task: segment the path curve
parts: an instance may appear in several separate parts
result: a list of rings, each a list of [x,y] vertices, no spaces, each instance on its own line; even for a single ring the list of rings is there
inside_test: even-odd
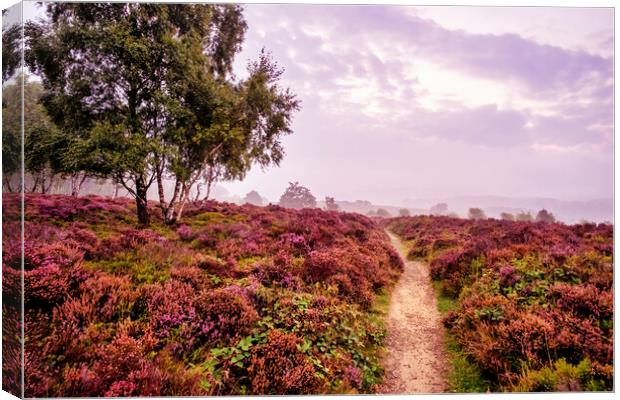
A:
[[[404,394],[419,393],[444,393],[446,386],[447,357],[445,352],[444,331],[427,266],[420,262],[407,260],[405,246],[398,237],[387,231],[393,245],[405,263],[404,271],[391,294],[387,324],[388,335],[387,340],[388,353],[383,362],[385,372],[384,381],[379,390],[380,393]]]

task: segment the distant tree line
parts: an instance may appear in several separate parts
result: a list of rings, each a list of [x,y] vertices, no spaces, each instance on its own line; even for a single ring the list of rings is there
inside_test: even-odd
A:
[[[505,212],[500,213],[500,219],[510,221],[529,221],[544,222],[551,223],[556,221],[555,217],[552,213],[545,209],[541,209],[534,218],[530,212],[520,212],[515,215],[511,213]],[[470,208],[468,214],[470,219],[485,219],[487,218],[483,210],[479,208]]]

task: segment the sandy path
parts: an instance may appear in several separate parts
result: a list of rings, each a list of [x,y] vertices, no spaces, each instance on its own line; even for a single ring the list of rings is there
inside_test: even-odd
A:
[[[388,331],[387,346],[389,353],[384,360],[385,378],[379,392],[404,394],[417,393],[436,393],[445,391],[445,376],[447,361],[444,347],[443,328],[427,266],[418,261],[407,261],[406,252],[400,240],[394,235],[388,232],[393,245],[405,261],[405,269],[391,296],[387,326]]]

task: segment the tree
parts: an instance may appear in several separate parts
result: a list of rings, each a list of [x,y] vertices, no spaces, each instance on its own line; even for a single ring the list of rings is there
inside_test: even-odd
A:
[[[376,212],[376,215],[380,217],[390,217],[391,215],[387,210],[383,208],[378,208]]]
[[[555,218],[553,214],[545,209],[541,209],[537,214],[536,217],[536,221],[539,222],[546,222],[550,223],[555,222]]]
[[[279,163],[284,156],[279,137],[291,133],[290,124],[293,112],[299,108],[299,103],[291,92],[276,85],[282,73],[264,50],[258,60],[248,65],[249,78],[237,82],[232,75],[232,63],[241,46],[247,26],[239,5],[115,3],[47,3],[48,22],[27,24],[28,50],[25,57],[32,70],[41,75],[47,93],[42,102],[60,128],[74,132],[74,148],[94,152],[95,158],[86,168],[87,172],[112,179],[123,186],[135,199],[139,224],[148,225],[150,218],[147,202],[147,191],[156,182],[160,209],[166,224],[179,220],[194,185],[206,176],[210,186],[216,179],[240,179],[255,164],[266,166]],[[164,187],[166,180],[173,180],[173,194],[168,200],[165,196]]]
[[[175,191],[166,209],[162,209],[166,220],[172,222],[180,218],[191,187],[206,172],[208,186],[221,179],[227,180],[242,179],[254,163],[264,167],[273,164],[278,165],[284,154],[279,139],[281,135],[292,133],[290,126],[292,112],[299,108],[299,103],[288,90],[281,90],[276,83],[283,72],[271,60],[269,55],[264,50],[260,55],[259,60],[249,64],[250,77],[231,93],[225,91],[214,94],[224,94],[219,103],[213,105],[213,115],[211,119],[204,119],[204,106],[210,107],[214,97],[213,88],[206,86],[201,94],[197,88],[197,84],[189,85],[185,97],[193,98],[202,95],[203,99],[196,102],[196,107],[188,120],[183,122],[184,114],[175,119],[170,130],[172,136],[164,140],[164,149],[178,149],[168,154],[168,162],[176,180]],[[164,195],[160,192],[160,204],[165,204]],[[193,128],[197,126],[205,126],[203,130]],[[157,179],[159,188],[160,176],[158,172]],[[178,187],[179,197],[175,204]]]
[[[29,80],[27,76],[19,75],[15,82],[3,87],[3,186],[10,191],[17,188],[11,188],[11,177],[21,169],[22,114],[23,110],[24,170],[32,179],[32,186],[23,188],[28,191],[40,191],[47,194],[54,182],[54,176],[62,171],[63,160],[57,156],[62,155],[62,151],[56,151],[64,139],[63,134],[51,121],[45,110],[39,101],[44,90],[39,82]]]
[[[404,208],[399,210],[399,216],[410,216],[410,211],[408,209]]]
[[[244,198],[244,203],[253,204],[253,205],[262,206],[263,204],[263,200],[259,193],[258,192],[253,190],[247,193]]]
[[[21,25],[17,24],[13,24],[8,26],[5,30],[3,27],[2,38],[2,81],[3,83],[10,79],[21,64],[22,54],[22,32]],[[3,16],[4,16],[7,10],[3,10]]]
[[[445,214],[448,210],[448,205],[445,203],[438,203],[430,208],[430,213],[433,215],[441,215]]]
[[[533,221],[533,218],[530,212],[523,212],[523,211],[519,213],[515,216],[516,221],[523,221],[527,222],[529,221]]]
[[[325,197],[325,202],[326,210],[331,211],[339,211],[340,207],[339,206],[336,202],[334,198],[335,197]]]
[[[43,194],[48,192],[53,184],[55,175],[61,170],[62,160],[57,156],[61,155],[54,150],[62,140],[62,132],[57,129],[50,120],[44,108],[39,102],[43,92],[42,86],[37,82],[30,81],[24,75],[23,80],[24,148],[24,164],[25,170],[33,179],[33,187],[24,189],[35,192],[38,188]],[[21,86],[16,89],[21,91]]]
[[[21,189],[12,186],[12,179],[21,169],[21,142],[22,138],[21,131],[22,104],[21,99],[21,82],[18,78],[19,84],[16,83],[2,88],[2,149],[3,185],[4,189],[10,192]]]
[[[500,217],[502,220],[511,221],[515,221],[515,216],[511,213],[506,212],[502,212],[500,216]]]
[[[478,220],[487,218],[483,210],[479,208],[470,208],[468,214],[470,219]]]
[[[289,182],[289,186],[281,197],[279,201],[279,205],[284,207],[291,208],[299,209],[306,208],[316,208],[316,198],[312,194],[309,189],[301,185],[297,182]]]

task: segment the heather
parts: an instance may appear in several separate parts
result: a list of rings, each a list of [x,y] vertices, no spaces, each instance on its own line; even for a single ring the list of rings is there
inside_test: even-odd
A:
[[[495,391],[535,391],[612,390],[613,379],[613,226],[606,224],[583,224],[570,226],[558,223],[501,221],[492,219],[470,220],[446,217],[417,216],[396,218],[387,222],[388,228],[408,242],[409,258],[427,261],[440,298],[440,305],[446,312],[444,320],[450,346],[456,346],[465,359],[461,361],[461,376],[465,367],[478,372],[487,389]]]
[[[379,363],[385,332],[376,305],[402,271],[402,263],[382,229],[365,216],[312,209],[292,210],[276,206],[259,207],[206,201],[187,204],[182,223],[170,225],[158,217],[157,204],[149,203],[153,217],[149,229],[138,229],[134,202],[127,199],[26,194],[24,264],[25,306],[25,369],[26,397],[266,394],[373,393],[382,373]],[[19,287],[20,250],[18,241],[4,241],[3,264],[3,288],[8,296]],[[14,207],[6,207],[15,195],[4,194],[5,214],[20,212]]]

